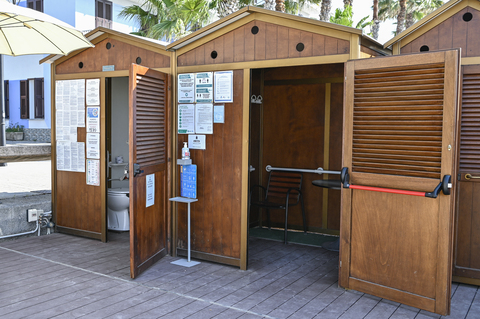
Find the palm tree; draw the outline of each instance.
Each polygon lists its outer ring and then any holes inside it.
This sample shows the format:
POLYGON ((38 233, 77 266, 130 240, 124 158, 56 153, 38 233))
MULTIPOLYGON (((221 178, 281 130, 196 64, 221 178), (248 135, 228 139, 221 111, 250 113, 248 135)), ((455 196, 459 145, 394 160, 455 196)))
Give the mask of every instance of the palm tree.
POLYGON ((285 0, 276 0, 276 3, 275 10, 281 12, 285 12, 285 0))
POLYGON ((377 40, 379 35, 379 31, 380 23, 378 13, 378 0, 373 0, 373 15, 372 19, 373 23, 372 30, 372 37, 376 40, 377 40))
POLYGON ((217 7, 216 7, 219 18, 222 18, 238 10, 240 5, 238 0, 221 0, 217 2, 217 7))
POLYGON ((156 39, 175 40, 180 38, 200 28, 210 20, 208 0, 144 0, 143 5, 134 5, 125 7, 118 15, 127 19, 133 19, 139 22, 140 26, 140 30, 134 34, 156 39))
POLYGON ((321 9, 319 17, 320 22, 321 21, 329 21, 330 19, 331 4, 331 0, 322 0, 321 9))
MULTIPOLYGON (((405 24, 405 28, 409 27, 429 13, 443 4, 443 0, 406 0, 405 24)), ((397 18, 397 30, 396 34, 398 34, 398 17, 400 10, 400 2, 397 0, 378 0, 379 12, 379 20, 384 21, 387 19, 393 19, 397 18)))
POLYGON ((397 35, 403 31, 404 30, 406 11, 406 6, 407 0, 399 0, 399 11, 397 17, 397 26, 396 33, 397 35))

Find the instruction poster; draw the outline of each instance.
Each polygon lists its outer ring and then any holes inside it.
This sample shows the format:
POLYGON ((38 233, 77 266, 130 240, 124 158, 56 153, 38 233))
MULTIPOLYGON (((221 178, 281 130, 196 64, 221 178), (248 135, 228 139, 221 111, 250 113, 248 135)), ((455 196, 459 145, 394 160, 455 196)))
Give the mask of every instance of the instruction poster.
POLYGON ((188 134, 195 133, 195 105, 193 104, 179 104, 178 107, 178 134, 188 134))
POLYGON ((151 174, 146 176, 146 207, 150 207, 150 206, 154 205, 155 183, 155 174, 151 174))
POLYGON ((194 73, 191 73, 187 74, 179 74, 178 77, 178 103, 194 103, 195 101, 195 75, 194 73))
POLYGON ((195 101, 198 103, 213 103, 213 72, 204 72, 202 73, 196 73, 195 78, 195 101))
POLYGON ((90 133, 100 133, 100 108, 99 106, 96 106, 92 107, 87 107, 87 113, 86 111, 87 116, 86 125, 87 130, 86 131, 90 133))
POLYGON ((85 143, 81 142, 57 141, 56 149, 57 157, 57 170, 68 171, 81 172, 85 172, 85 143))
POLYGON ((86 136, 86 146, 87 152, 86 156, 87 158, 96 159, 100 159, 100 134, 96 133, 87 133, 86 136))
POLYGON ((77 143, 77 127, 85 127, 85 79, 79 80, 64 80, 55 82, 55 131, 57 144, 56 149, 57 170, 80 172, 85 172, 85 143, 77 143))
POLYGON ((226 103, 233 103, 233 71, 223 71, 219 72, 215 72, 215 76, 214 78, 215 82, 214 97, 215 102, 226 103))
POLYGON ((90 79, 86 81, 86 98, 87 104, 88 106, 93 105, 100 105, 100 79, 90 79))
POLYGON ((193 198, 197 198, 197 165, 182 165, 180 173, 180 192, 182 197, 193 198))
POLYGON ((87 168, 86 181, 87 185, 101 186, 100 185, 100 162, 99 160, 91 159, 87 159, 87 168))
POLYGON ((224 110, 224 104, 219 104, 221 105, 214 105, 214 123, 224 123, 224 117, 225 119, 224 110))
POLYGON ((213 104, 196 104, 195 115, 195 133, 202 134, 213 134, 213 104))

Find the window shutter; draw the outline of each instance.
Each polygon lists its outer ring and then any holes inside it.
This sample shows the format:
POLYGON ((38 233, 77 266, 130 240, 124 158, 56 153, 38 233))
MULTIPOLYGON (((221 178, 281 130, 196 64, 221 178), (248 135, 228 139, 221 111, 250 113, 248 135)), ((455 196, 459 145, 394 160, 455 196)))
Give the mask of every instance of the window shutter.
POLYGON ((35 105, 34 103, 35 114, 35 118, 44 118, 44 79, 42 78, 36 78, 34 81, 35 105))
POLYGON ((29 108, 28 91, 29 93, 28 86, 28 80, 21 80, 20 83, 20 111, 21 119, 29 119, 29 108))
POLYGON ((4 83, 4 97, 5 113, 5 117, 8 118, 9 118, 9 82, 7 79, 4 83))

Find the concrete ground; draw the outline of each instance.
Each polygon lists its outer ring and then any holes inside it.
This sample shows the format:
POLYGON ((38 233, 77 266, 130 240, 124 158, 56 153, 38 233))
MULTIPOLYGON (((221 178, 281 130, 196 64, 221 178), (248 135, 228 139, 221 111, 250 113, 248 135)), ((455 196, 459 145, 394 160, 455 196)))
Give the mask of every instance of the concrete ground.
MULTIPOLYGON (((7 166, 0 166, 0 199, 11 198, 22 196, 37 195, 28 193, 33 192, 40 192, 51 191, 51 160, 39 161, 17 162, 7 163, 7 166)), ((39 145, 43 144, 48 145, 48 143, 41 143, 30 141, 7 141, 7 146, 22 145, 39 145)))

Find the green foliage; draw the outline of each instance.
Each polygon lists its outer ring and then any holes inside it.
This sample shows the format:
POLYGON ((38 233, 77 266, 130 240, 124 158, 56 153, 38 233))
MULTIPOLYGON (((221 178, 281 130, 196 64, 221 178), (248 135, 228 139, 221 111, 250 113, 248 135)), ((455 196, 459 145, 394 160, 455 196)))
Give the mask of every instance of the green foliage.
MULTIPOLYGON (((330 17, 330 22, 350 27, 354 26, 353 25, 353 13, 352 6, 347 5, 343 10, 339 8, 338 7, 335 11, 335 15, 330 17)), ((355 28, 364 30, 363 29, 373 24, 373 21, 367 21, 369 18, 369 16, 365 16, 359 21, 355 27, 355 28)))
POLYGON ((24 126, 17 123, 10 123, 8 127, 6 127, 5 131, 8 132, 23 132, 24 130, 24 126))
POLYGON ((343 10, 339 8, 338 7, 335 11, 335 15, 330 17, 330 22, 350 27, 354 26, 353 25, 353 14, 352 7, 347 5, 343 10))
POLYGON ((156 39, 176 40, 200 28, 204 25, 209 22, 209 0, 145 0, 140 6, 134 5, 126 7, 119 13, 119 17, 131 20, 136 20, 141 26, 140 30, 136 32, 131 33, 156 39))

